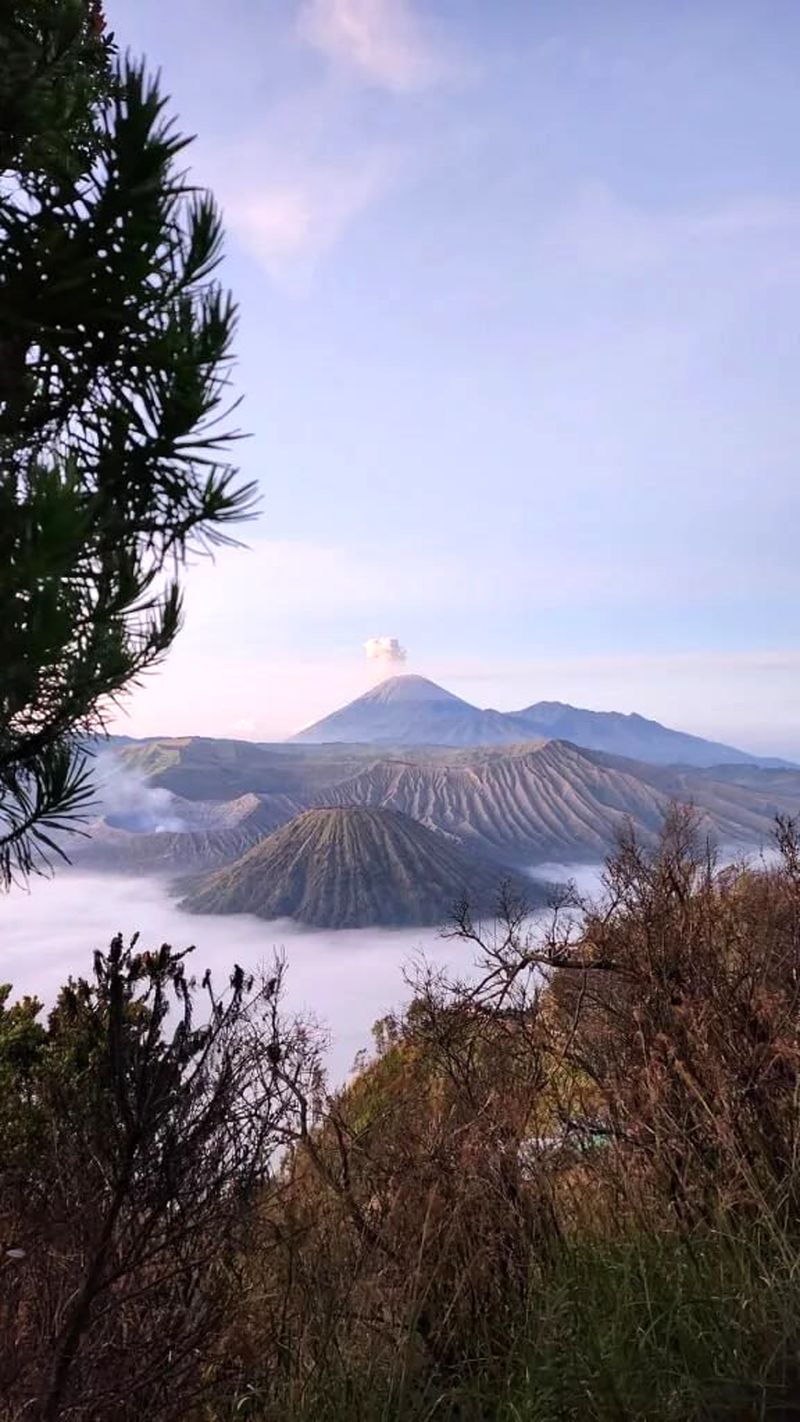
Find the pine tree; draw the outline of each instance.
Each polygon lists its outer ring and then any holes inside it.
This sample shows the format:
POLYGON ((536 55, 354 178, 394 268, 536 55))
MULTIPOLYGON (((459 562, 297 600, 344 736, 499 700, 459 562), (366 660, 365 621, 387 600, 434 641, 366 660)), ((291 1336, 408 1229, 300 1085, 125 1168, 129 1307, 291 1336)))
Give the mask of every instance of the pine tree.
POLYGON ((62 851, 63 830, 74 828, 92 798, 91 765, 84 746, 102 730, 117 698, 168 652, 181 622, 180 573, 190 550, 227 540, 230 523, 247 515, 254 494, 232 468, 227 383, 236 307, 215 278, 223 232, 213 198, 195 189, 180 166, 187 143, 167 116, 159 87, 140 64, 118 60, 98 0, 9 0, 0 17, 0 881, 26 876, 62 851))

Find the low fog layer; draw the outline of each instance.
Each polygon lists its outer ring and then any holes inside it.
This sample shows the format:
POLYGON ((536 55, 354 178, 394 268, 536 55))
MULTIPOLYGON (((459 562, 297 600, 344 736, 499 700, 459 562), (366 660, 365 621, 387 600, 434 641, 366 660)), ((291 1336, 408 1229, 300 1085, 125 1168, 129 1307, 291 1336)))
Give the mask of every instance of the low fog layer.
POLYGON ((308 931, 288 922, 266 923, 250 916, 189 916, 179 910, 163 882, 105 875, 92 877, 69 869, 50 879, 34 880, 29 891, 15 890, 7 897, 0 896, 0 981, 12 983, 15 995, 36 994, 49 1005, 70 973, 90 976, 93 951, 105 948, 116 931, 127 937, 140 930, 142 947, 154 947, 166 940, 176 947, 198 946, 192 958, 198 977, 209 966, 221 986, 235 961, 250 971, 270 960, 275 949, 284 949, 287 962, 287 1009, 305 1017, 313 1016, 331 1031, 329 1064, 334 1080, 347 1074, 357 1051, 369 1045, 372 1022, 409 997, 402 971, 424 952, 429 961, 467 973, 474 959, 471 947, 441 939, 435 931, 368 929, 345 931, 308 931))
POLYGON ((601 891, 604 865, 600 864, 547 862, 535 866, 530 872, 534 878, 556 884, 572 883, 581 896, 593 896, 601 891))
MULTIPOLYGON (((331 1035, 329 1063, 333 1079, 341 1079, 350 1069, 357 1051, 370 1045, 372 1022, 410 997, 403 973, 423 959, 467 976, 475 966, 472 946, 445 939, 432 929, 392 930, 374 928, 332 931, 306 929, 289 921, 266 922, 250 916, 187 915, 178 908, 164 881, 108 875, 90 875, 71 869, 56 872, 54 878, 33 880, 28 891, 17 889, 0 898, 0 982, 11 982, 15 995, 36 994, 49 1006, 68 975, 90 975, 94 950, 104 949, 117 931, 129 938, 138 929, 143 947, 155 947, 165 941, 182 948, 194 943, 193 966, 198 977, 210 966, 220 986, 235 961, 249 971, 270 960, 275 950, 285 950, 287 965, 287 1010, 322 1023, 331 1035)), ((593 866, 553 865, 538 866, 536 876, 563 881, 572 876, 584 892, 596 886, 599 870, 593 866)))

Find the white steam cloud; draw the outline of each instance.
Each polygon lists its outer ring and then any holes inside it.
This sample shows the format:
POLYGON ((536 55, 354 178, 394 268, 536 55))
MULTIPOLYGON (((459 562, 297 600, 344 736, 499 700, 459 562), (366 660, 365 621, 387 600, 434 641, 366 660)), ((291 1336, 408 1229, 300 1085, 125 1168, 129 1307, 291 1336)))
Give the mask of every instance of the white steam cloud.
POLYGON ((407 652, 396 637, 385 636, 371 637, 364 643, 364 648, 367 659, 383 665, 389 665, 396 666, 401 665, 407 660, 407 652))
POLYGON ((176 808, 174 796, 166 788, 150 786, 139 772, 126 766, 112 751, 103 751, 96 757, 93 766, 96 791, 93 806, 95 813, 99 813, 113 826, 139 832, 183 831, 187 828, 176 808))

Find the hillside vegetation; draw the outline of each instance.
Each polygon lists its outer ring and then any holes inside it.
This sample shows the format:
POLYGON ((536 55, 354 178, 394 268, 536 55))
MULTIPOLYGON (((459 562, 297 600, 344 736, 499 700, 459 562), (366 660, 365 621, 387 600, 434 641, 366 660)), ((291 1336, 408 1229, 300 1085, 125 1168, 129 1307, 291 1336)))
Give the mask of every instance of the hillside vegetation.
POLYGON ((468 985, 421 973, 410 1009, 377 1025, 375 1053, 343 1091, 325 1092, 313 1031, 281 1017, 281 965, 250 998, 241 972, 233 972, 232 999, 211 994, 207 1029, 179 954, 125 952, 119 943, 95 962, 95 986, 71 986, 48 1027, 38 1027, 35 1004, 0 1010, 2 1188, 0 1210, 8 1282, 0 1300, 0 1417, 202 1422, 435 1422, 729 1422, 794 1416, 800 1401, 800 1136, 800 841, 792 822, 778 824, 776 866, 716 868, 690 814, 672 811, 655 849, 625 837, 609 863, 600 902, 566 903, 536 933, 512 904, 485 936, 465 909, 452 929, 481 957, 483 973, 468 985), (165 1006, 175 992, 183 1004, 176 1025, 165 1006))
MULTIPOLYGON (((542 939, 512 915, 482 942, 485 975, 478 989, 423 979, 407 1016, 379 1024, 375 1058, 333 1102, 311 1138, 293 1153, 264 1217, 264 1246, 253 1254, 243 1334, 244 1374, 261 1418, 463 1419, 526 1422, 788 1418, 796 1411, 800 1242, 797 1091, 800 1084, 800 855, 792 826, 780 829, 781 865, 774 870, 714 869, 690 816, 673 813, 655 853, 628 839, 609 865, 603 902, 558 916, 542 939), (266 1363, 263 1348, 271 1328, 278 1340, 266 1363)), ((474 942, 475 928, 467 915, 458 930, 474 942)))

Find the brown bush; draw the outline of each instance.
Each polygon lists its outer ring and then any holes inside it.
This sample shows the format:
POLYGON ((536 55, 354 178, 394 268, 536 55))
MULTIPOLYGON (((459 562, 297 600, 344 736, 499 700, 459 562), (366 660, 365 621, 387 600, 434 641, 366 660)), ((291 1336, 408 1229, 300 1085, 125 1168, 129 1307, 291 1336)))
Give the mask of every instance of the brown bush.
POLYGON ((148 1135, 147 1168, 133 1174, 96 1278, 92 1269, 113 1203, 139 1077, 73 1054, 64 1082, 94 1081, 96 1097, 45 1098, 53 1143, 39 1133, 38 1094, 28 1092, 23 1172, 2 1203, 31 1259, 2 1298, 3 1361, 17 1416, 298 1419, 453 1419, 653 1416, 675 1422, 710 1416, 766 1415, 764 1397, 793 1398, 798 1264, 797 1151, 800 853, 794 825, 779 824, 777 862, 717 868, 688 811, 674 811, 655 850, 626 839, 608 865, 604 895, 594 904, 566 895, 543 926, 510 900, 487 931, 462 910, 453 929, 480 957, 480 976, 465 983, 423 973, 409 1011, 378 1024, 375 1052, 347 1088, 325 1099, 310 1043, 299 1028, 285 1036, 273 1007, 233 1039, 246 1075, 229 1077, 212 1113, 211 1150, 184 1151, 185 1118, 168 1151, 158 1129, 148 1135), (212 1169, 231 1111, 240 1111, 263 1148, 245 1190, 212 1169), (83 1320, 57 1406, 44 1411, 77 1309, 83 1320), (522 1402, 503 1414, 501 1403, 522 1375, 522 1402), (149 1199, 160 1201, 156 1236, 149 1230, 149 1199), (184 1162, 175 1185, 169 1161, 184 1162))
POLYGON ((652 1193, 659 1207, 709 1221, 721 1210, 766 1210, 785 1223, 796 1217, 800 974, 800 893, 794 826, 779 825, 780 863, 773 868, 736 865, 719 871, 700 841, 691 813, 676 809, 666 826, 658 852, 649 853, 628 838, 608 867, 606 901, 590 909, 574 957, 586 966, 558 970, 552 982, 550 1023, 553 1046, 587 1089, 587 1104, 600 1113, 614 1149, 609 1158, 630 1199, 633 1179, 652 1193))
POLYGON ((291 1405, 304 1415, 321 1415, 322 1399, 344 1388, 353 1416, 362 1415, 347 1388, 360 1376, 366 1392, 402 1398, 392 1416, 414 1415, 411 1396, 460 1398, 497 1389, 521 1336, 536 1326, 532 1300, 545 1298, 569 1242, 589 1235, 672 1232, 741 1227, 756 1218, 785 1239, 796 1228, 800 877, 795 827, 779 825, 779 863, 717 869, 690 811, 674 810, 654 851, 627 837, 607 867, 605 894, 597 904, 564 898, 544 930, 510 902, 487 934, 463 910, 453 931, 478 949, 484 970, 477 983, 449 982, 431 974, 418 981, 416 1001, 402 1020, 381 1023, 376 1057, 346 1090, 328 1103, 324 1125, 311 1129, 286 1165, 283 1193, 266 1204, 262 1218, 264 1240, 248 1285, 249 1360, 242 1367, 268 1417, 291 1405))
POLYGON ((69 984, 44 1030, 36 1025, 34 1011, 0 1012, 0 1387, 3 1417, 88 1422, 188 1418, 197 1403, 217 1393, 216 1380, 224 1370, 218 1349, 236 1292, 253 1203, 273 1174, 275 1151, 296 1133, 294 1082, 314 1077, 314 1049, 301 1031, 283 1023, 278 1011, 281 971, 257 988, 236 968, 226 993, 217 997, 207 979, 200 990, 185 972, 185 955, 166 946, 144 954, 116 939, 107 954, 96 954, 94 981, 69 984))

